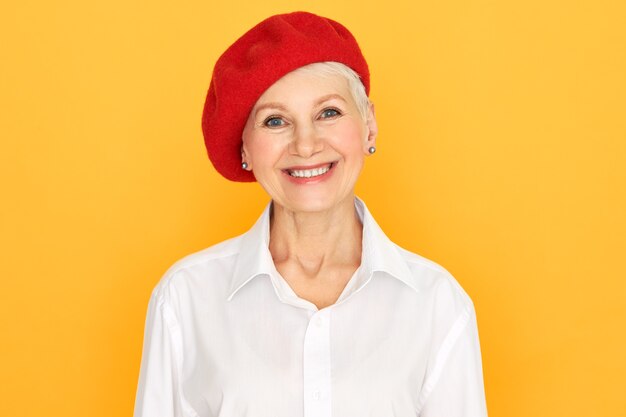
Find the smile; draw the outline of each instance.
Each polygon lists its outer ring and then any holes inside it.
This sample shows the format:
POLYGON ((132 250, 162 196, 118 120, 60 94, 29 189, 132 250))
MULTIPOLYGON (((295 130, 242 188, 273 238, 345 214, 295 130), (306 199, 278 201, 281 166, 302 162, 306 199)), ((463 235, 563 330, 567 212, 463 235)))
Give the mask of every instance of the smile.
MULTIPOLYGON (((328 181, 332 176, 338 161, 336 161, 323 165, 318 165, 314 168, 304 169, 284 169, 283 172, 292 183, 301 185, 306 184, 316 184, 328 181)), ((303 167, 293 167, 296 168, 305 168, 303 167)))
POLYGON ((320 176, 325 174, 332 168, 335 163, 330 163, 325 165, 310 169, 287 169, 286 172, 291 176, 297 178, 312 178, 320 176))

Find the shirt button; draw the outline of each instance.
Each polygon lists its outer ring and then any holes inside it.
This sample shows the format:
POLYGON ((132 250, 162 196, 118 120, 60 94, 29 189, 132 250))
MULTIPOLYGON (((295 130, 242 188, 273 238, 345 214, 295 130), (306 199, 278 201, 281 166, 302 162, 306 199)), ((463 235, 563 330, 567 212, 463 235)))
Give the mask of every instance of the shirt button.
POLYGON ((316 324, 319 328, 320 327, 323 325, 323 320, 321 316, 318 316, 316 320, 316 324))
POLYGON ((314 392, 313 390, 313 399, 315 400, 319 400, 320 398, 320 392, 319 390, 315 390, 314 392))

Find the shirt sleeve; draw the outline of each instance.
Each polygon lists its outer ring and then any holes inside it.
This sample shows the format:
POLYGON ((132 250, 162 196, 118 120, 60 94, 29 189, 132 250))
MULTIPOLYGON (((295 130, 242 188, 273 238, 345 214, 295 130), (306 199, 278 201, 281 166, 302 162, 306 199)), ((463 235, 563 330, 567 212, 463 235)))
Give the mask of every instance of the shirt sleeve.
POLYGON ((477 326, 475 311, 471 301, 454 322, 437 353, 433 369, 425 382, 423 390, 425 396, 420 417, 486 417, 487 413, 483 378, 481 354, 477 326))
POLYGON ((184 412, 180 386, 179 369, 180 360, 179 356, 180 348, 177 342, 178 326, 174 316, 164 300, 159 286, 156 287, 151 296, 146 319, 140 372, 135 402, 134 417, 190 417, 196 414, 184 412))

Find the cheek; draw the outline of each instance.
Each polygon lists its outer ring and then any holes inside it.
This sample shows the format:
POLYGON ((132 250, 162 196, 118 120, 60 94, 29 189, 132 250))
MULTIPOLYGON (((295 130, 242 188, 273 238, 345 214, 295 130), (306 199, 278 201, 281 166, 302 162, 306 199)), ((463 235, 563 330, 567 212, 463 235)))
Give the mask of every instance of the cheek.
POLYGON ((246 148, 248 152, 248 156, 253 165, 253 169, 261 169, 265 167, 274 165, 279 158, 282 152, 280 148, 280 143, 273 137, 258 134, 256 135, 251 135, 246 138, 246 148))
POLYGON ((333 138, 333 146, 338 150, 343 153, 354 157, 362 154, 362 149, 364 142, 365 134, 365 129, 361 129, 360 126, 352 124, 347 124, 342 126, 338 126, 334 133, 331 137, 333 138))

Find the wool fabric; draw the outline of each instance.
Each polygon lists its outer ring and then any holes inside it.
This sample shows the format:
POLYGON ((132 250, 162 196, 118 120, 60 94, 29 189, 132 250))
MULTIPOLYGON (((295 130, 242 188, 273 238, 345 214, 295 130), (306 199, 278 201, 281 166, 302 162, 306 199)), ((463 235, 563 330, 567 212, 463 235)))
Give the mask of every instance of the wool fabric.
POLYGON ((202 127, 206 149, 210 160, 220 174, 231 181, 252 182, 256 180, 252 172, 242 169, 241 158, 242 133, 249 115, 259 97, 272 85, 286 74, 300 67, 317 62, 333 61, 345 64, 358 74, 369 96, 369 71, 367 63, 353 35, 342 25, 336 21, 307 12, 300 11, 271 16, 255 26, 233 43, 220 57, 215 64, 202 115, 202 127))

